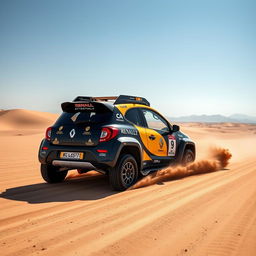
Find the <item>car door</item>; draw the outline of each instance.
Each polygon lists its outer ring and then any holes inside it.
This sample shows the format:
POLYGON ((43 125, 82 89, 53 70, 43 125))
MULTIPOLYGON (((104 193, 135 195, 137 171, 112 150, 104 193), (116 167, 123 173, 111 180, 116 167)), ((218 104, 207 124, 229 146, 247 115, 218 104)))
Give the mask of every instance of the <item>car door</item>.
POLYGON ((150 158, 149 153, 147 149, 148 145, 147 138, 146 127, 144 118, 141 113, 140 114, 139 108, 131 108, 126 112, 125 117, 130 123, 134 125, 134 127, 138 130, 138 134, 140 139, 140 141, 143 151, 143 157, 142 161, 149 162, 147 161, 151 162, 152 160, 152 158, 150 158))
MULTIPOLYGON (((145 130, 147 135, 147 147, 150 152, 152 159, 165 160, 169 161, 171 156, 175 154, 176 146, 176 140, 170 134, 170 128, 167 121, 156 112, 150 109, 145 108, 141 108, 141 111, 145 119, 146 126, 145 130)), ((167 162, 165 161, 160 161, 163 162, 167 162)))

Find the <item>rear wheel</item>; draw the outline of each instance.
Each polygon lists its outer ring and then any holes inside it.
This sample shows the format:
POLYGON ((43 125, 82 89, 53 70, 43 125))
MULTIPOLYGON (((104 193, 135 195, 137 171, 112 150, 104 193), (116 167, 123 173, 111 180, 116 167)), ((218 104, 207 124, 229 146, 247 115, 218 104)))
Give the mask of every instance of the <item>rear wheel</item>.
POLYGON ((182 163, 183 164, 185 165, 194 161, 195 159, 195 155, 193 151, 189 149, 186 149, 183 156, 182 163))
POLYGON ((65 178, 67 174, 68 171, 59 171, 59 169, 53 165, 41 164, 41 174, 44 180, 49 183, 57 183, 62 182, 65 178))
POLYGON ((121 156, 120 157, 115 167, 110 170, 109 173, 109 178, 110 184, 114 190, 123 191, 130 187, 131 186, 137 181, 138 177, 138 167, 137 163, 135 159, 132 155, 126 154, 121 156))

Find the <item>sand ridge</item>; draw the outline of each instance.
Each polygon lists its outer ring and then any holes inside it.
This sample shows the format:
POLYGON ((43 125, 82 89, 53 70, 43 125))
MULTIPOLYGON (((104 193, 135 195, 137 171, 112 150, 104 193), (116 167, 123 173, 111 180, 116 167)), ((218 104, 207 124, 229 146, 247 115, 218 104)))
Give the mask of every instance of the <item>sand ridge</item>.
POLYGON ((22 109, 14 109, 10 110, 1 110, 0 113, 0 131, 3 130, 27 129, 37 129, 41 131, 43 127, 46 127, 50 125, 56 120, 59 115, 51 113, 35 111, 22 109))

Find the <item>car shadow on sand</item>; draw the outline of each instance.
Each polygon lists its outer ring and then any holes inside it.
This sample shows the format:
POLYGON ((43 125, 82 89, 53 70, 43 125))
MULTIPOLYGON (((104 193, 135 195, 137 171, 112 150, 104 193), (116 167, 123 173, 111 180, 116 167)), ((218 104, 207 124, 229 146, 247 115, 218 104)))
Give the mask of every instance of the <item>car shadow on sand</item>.
POLYGON ((96 200, 111 196, 118 193, 117 191, 113 191, 110 186, 108 181, 108 177, 104 175, 92 175, 88 176, 85 176, 69 178, 62 183, 54 184, 40 183, 15 187, 6 189, 0 196, 2 198, 19 201, 23 201, 32 204, 36 204, 54 202, 66 202, 80 200, 96 200))

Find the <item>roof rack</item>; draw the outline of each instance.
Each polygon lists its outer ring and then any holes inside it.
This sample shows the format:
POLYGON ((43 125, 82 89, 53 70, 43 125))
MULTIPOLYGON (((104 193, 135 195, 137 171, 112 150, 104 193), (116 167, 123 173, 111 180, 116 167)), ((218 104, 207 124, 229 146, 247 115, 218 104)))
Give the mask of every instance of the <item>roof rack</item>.
POLYGON ((119 97, 115 96, 99 97, 83 96, 77 96, 73 101, 73 102, 78 101, 92 102, 93 101, 104 101, 115 100, 119 97))
POLYGON ((121 95, 116 99, 117 100, 113 103, 116 104, 126 104, 131 103, 136 104, 140 104, 148 106, 150 106, 150 103, 144 98, 135 96, 121 95))
POLYGON ((128 103, 136 104, 140 104, 148 106, 150 106, 150 104, 146 99, 141 97, 124 95, 119 95, 121 96, 114 96, 100 97, 82 96, 78 96, 72 101, 74 102, 81 101, 85 102, 102 101, 106 101, 106 102, 115 100, 114 105, 121 104, 130 104, 128 103))

